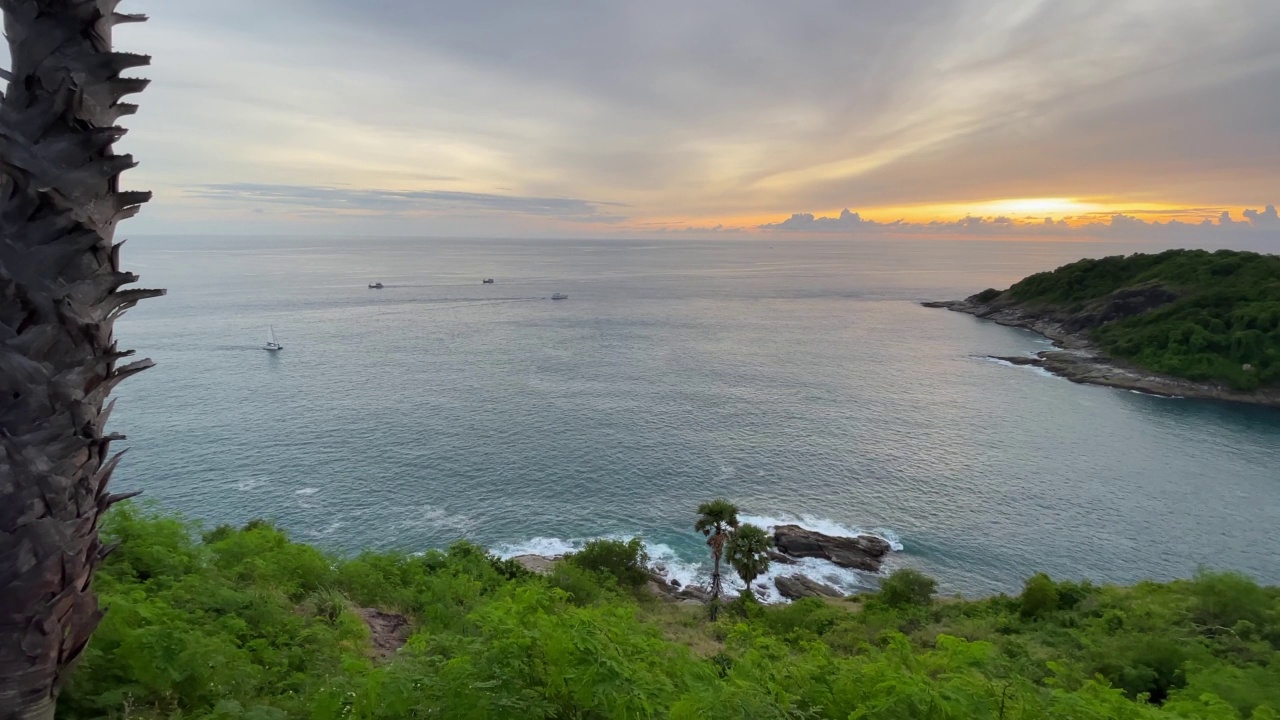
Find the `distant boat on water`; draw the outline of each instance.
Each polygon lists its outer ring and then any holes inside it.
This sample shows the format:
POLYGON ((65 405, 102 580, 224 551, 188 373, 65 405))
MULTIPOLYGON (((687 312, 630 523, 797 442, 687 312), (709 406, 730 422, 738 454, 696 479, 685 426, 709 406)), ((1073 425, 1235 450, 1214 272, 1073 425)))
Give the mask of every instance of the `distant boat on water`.
POLYGON ((482 284, 494 284, 494 281, 495 282, 493 278, 487 278, 482 280, 482 284))
POLYGON ((270 352, 277 352, 283 349, 283 345, 278 342, 274 334, 273 327, 269 326, 267 335, 268 339, 264 349, 270 352))
POLYGON ((551 296, 551 300, 565 300, 570 297, 566 294, 556 292, 551 296))
POLYGON ((383 289, 384 287, 383 283, 379 282, 369 283, 368 287, 371 289, 383 289))

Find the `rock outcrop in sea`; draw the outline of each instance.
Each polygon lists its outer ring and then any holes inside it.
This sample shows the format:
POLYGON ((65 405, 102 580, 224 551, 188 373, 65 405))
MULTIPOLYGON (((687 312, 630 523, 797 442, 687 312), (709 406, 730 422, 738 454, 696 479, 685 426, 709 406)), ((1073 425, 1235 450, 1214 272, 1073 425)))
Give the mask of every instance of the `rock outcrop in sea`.
POLYGON ((798 599, 810 597, 843 597, 844 593, 835 588, 802 575, 792 575, 775 578, 775 586, 783 597, 790 599, 798 599))
POLYGON ((812 557, 824 559, 842 567, 878 573, 882 564, 882 559, 891 549, 890 543, 882 538, 865 534, 854 537, 842 537, 830 536, 795 525, 781 525, 774 528, 774 543, 781 553, 795 558, 812 557))
MULTIPOLYGON (((829 535, 794 524, 783 524, 772 527, 774 546, 768 553, 773 568, 784 571, 770 581, 766 576, 750 591, 763 598, 780 596, 786 599, 796 599, 804 597, 843 597, 846 592, 805 574, 802 559, 811 558, 827 561, 841 568, 873 573, 880 572, 885 557, 894 547, 888 540, 874 535, 837 536, 829 535), (770 583, 777 591, 777 595, 771 594, 770 583)), ((650 567, 646 590, 660 599, 671 602, 689 604, 704 604, 710 601, 710 589, 696 584, 685 584, 668 577, 667 569, 661 562, 650 567)), ((547 556, 532 554, 523 554, 510 557, 531 572, 547 575, 564 556, 547 556)), ((726 564, 722 569, 726 578, 733 578, 733 570, 726 564)))

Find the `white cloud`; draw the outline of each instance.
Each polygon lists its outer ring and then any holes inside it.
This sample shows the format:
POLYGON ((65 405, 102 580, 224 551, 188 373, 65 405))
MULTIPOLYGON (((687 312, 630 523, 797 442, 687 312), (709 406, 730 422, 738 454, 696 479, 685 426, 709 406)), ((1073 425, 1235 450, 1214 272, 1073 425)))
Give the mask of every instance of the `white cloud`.
POLYGON ((1068 223, 1065 219, 1041 218, 1016 219, 1004 216, 986 217, 967 216, 953 221, 911 222, 902 221, 882 222, 865 219, 858 213, 845 209, 836 217, 818 217, 811 213, 796 213, 781 222, 761 224, 758 229, 768 232, 811 234, 816 233, 934 236, 1037 237, 1042 236, 1085 237, 1119 237, 1131 239, 1166 239, 1203 237, 1205 233, 1234 233, 1241 238, 1247 234, 1250 239, 1270 239, 1280 243, 1280 222, 1274 205, 1268 205, 1264 211, 1247 209, 1242 212, 1246 220, 1235 221, 1228 210, 1223 210, 1216 222, 1207 218, 1199 223, 1188 223, 1175 219, 1167 221, 1150 221, 1120 212, 1099 220, 1068 223))

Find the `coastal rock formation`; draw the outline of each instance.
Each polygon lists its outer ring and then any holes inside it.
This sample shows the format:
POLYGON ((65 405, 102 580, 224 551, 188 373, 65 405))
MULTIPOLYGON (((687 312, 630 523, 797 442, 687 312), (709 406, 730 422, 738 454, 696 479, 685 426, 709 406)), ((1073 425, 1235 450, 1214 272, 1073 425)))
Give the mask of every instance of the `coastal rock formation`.
POLYGON ((808 597, 843 597, 844 593, 833 587, 813 580, 802 575, 793 575, 775 578, 775 585, 782 596, 793 600, 808 597))
POLYGON ((554 564, 563 556, 552 556, 552 557, 530 554, 513 556, 511 559, 515 561, 530 571, 542 575, 546 575, 550 573, 554 567, 554 564))
POLYGON ((792 557, 775 550, 768 550, 767 553, 770 562, 787 565, 793 565, 798 561, 792 557))
POLYGON ((1177 300, 1176 294, 1160 285, 1147 285, 1117 291, 1072 311, 1054 307, 1029 307, 1008 299, 1004 293, 988 290, 959 301, 925 302, 923 306, 970 314, 1003 325, 1031 330, 1053 341, 1057 347, 1029 356, 989 356, 995 359, 1018 365, 1033 365, 1077 383, 1099 385, 1159 396, 1207 399, 1280 407, 1280 390, 1267 388, 1251 391, 1236 390, 1220 383, 1192 381, 1152 372, 1125 361, 1110 357, 1092 342, 1089 336, 1091 330, 1113 320, 1140 314, 1177 300))
POLYGON ((674 597, 704 604, 710 602, 711 597, 709 591, 698 586, 689 585, 675 592, 674 597))
POLYGON ((812 557, 824 559, 842 567, 873 572, 879 571, 882 559, 891 549, 890 543, 884 539, 870 535, 860 535, 856 537, 834 537, 803 528, 797 525, 781 525, 774 528, 774 542, 779 551, 793 557, 812 557))

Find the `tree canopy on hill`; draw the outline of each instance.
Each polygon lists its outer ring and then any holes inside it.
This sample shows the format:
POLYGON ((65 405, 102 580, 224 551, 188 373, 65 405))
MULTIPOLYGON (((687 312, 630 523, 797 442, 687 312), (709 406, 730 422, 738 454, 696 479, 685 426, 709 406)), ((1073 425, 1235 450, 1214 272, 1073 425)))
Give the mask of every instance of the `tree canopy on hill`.
MULTIPOLYGON (((1002 293, 1003 297, 1029 307, 1055 308, 1070 313, 1082 312, 1089 304, 1127 289, 1162 288, 1172 292, 1177 299, 1143 313, 1106 322, 1091 330, 1092 339, 1111 356, 1127 359, 1150 370, 1195 381, 1219 381, 1243 391, 1280 384, 1280 256, 1236 251, 1171 250, 1157 254, 1139 254, 1082 260, 1054 270, 1029 276, 1002 293)), ((998 296, 977 297, 986 302, 998 296)))

